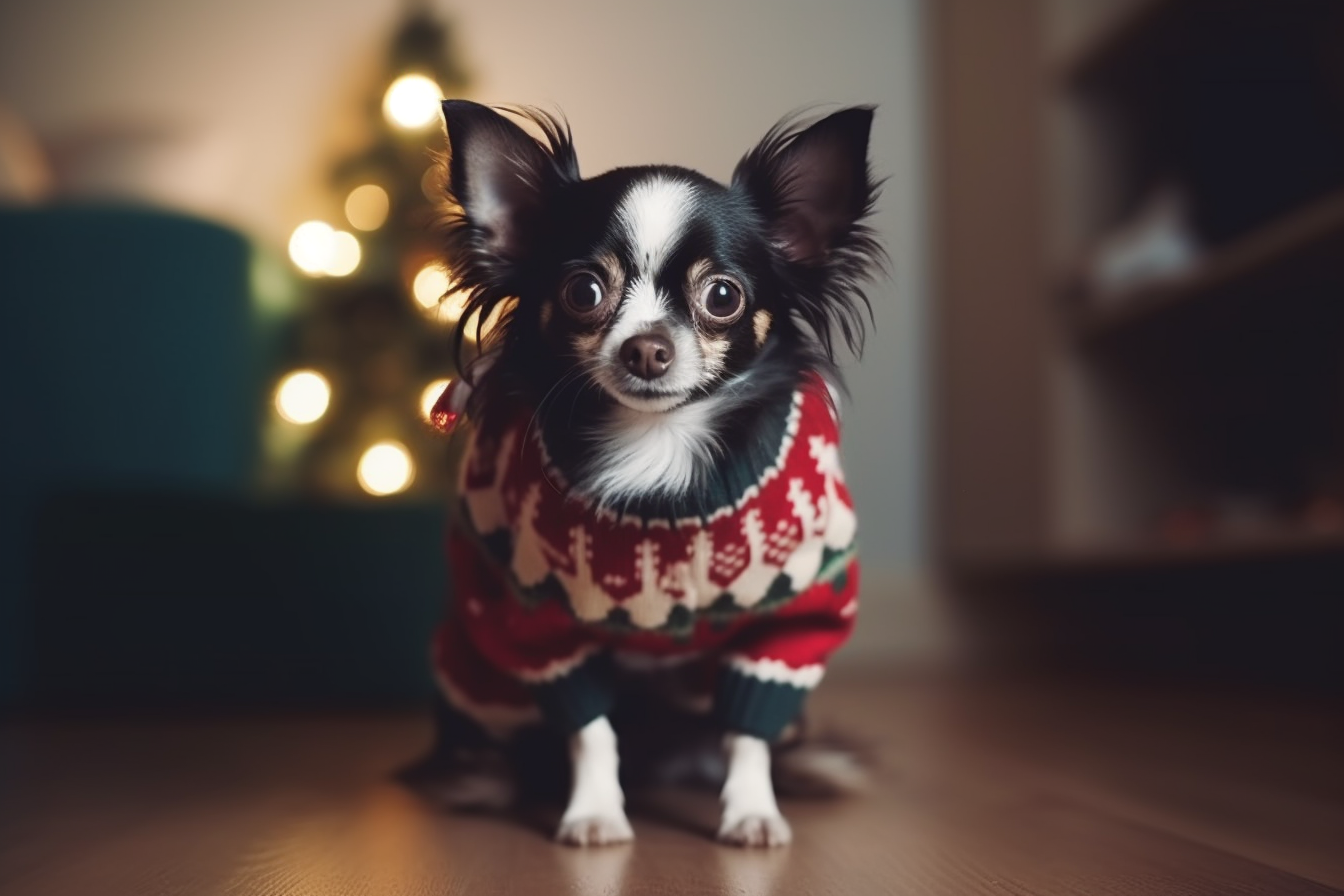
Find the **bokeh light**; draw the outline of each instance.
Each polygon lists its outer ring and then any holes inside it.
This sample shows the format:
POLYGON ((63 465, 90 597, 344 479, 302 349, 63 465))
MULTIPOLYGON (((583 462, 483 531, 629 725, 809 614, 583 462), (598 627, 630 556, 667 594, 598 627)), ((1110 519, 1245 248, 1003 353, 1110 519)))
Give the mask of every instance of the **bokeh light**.
POLYGON ((331 264, 334 253, 333 237, 334 232, 330 225, 320 221, 308 221, 298 225, 293 232, 288 246, 290 258, 299 269, 311 275, 321 275, 331 264))
POLYGON ((414 478, 414 466, 408 450, 401 443, 389 440, 374 444, 363 453, 357 465, 357 479, 363 491, 376 496, 385 496, 404 491, 414 478))
POLYGON ((330 385, 322 375, 312 370, 299 370, 286 375, 280 382, 276 390, 275 405, 278 412, 283 419, 295 424, 310 424, 321 418, 327 410, 331 395, 330 385))
MULTIPOLYGON (((480 341, 485 341, 498 326, 505 315, 510 313, 517 304, 516 299, 509 298, 502 301, 495 306, 480 328, 479 335, 480 341)), ((477 323, 480 319, 480 311, 474 311, 470 317, 462 323, 464 339, 469 343, 476 343, 478 340, 477 323)))
POLYGON ((450 287, 450 278, 446 271, 438 264, 431 263, 424 266, 415 276, 412 287, 413 296, 421 307, 432 310, 438 306, 450 287))
POLYGON ((446 187, 444 181, 444 175, 437 165, 432 165, 427 168, 422 176, 420 184, 423 195, 432 203, 443 203, 447 198, 446 187))
POLYGON ((418 74, 408 74, 397 78, 389 87, 384 97, 383 112, 388 121, 395 126, 410 130, 422 128, 435 121, 439 113, 442 94, 437 84, 428 77, 418 74))
POLYGON ((343 231, 334 231, 331 235, 331 257, 323 272, 328 275, 337 277, 349 275, 357 269, 361 260, 361 248, 357 238, 353 234, 343 231))
POLYGON ((467 291, 453 290, 450 276, 441 266, 435 263, 426 264, 417 274, 412 285, 412 293, 417 303, 431 320, 444 325, 450 325, 456 323, 462 315, 468 296, 467 291))
POLYGON ((345 202, 345 214, 351 225, 361 231, 375 231, 386 222, 391 204, 387 191, 377 184, 365 184, 352 189, 345 202))

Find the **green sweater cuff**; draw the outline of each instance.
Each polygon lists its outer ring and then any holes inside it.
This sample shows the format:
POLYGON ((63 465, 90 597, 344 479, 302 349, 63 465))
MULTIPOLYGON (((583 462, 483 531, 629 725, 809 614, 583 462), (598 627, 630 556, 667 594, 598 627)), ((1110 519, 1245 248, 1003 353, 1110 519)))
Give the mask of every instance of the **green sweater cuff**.
POLYGON ((609 714, 615 704, 609 667, 601 655, 595 655, 563 676, 543 684, 530 685, 530 689, 546 721, 565 734, 573 734, 597 718, 609 714))
POLYGON ((747 675, 736 669, 729 667, 722 669, 715 697, 715 717, 729 731, 755 736, 770 742, 775 741, 787 726, 797 718, 809 690, 790 684, 763 680, 747 675))

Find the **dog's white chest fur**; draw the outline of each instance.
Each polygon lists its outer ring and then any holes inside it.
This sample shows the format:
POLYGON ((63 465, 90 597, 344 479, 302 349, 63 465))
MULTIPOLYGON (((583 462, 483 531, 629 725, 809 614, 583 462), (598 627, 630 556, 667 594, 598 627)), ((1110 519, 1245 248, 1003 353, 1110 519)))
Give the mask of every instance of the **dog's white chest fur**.
POLYGON ((691 489, 704 465, 713 462, 721 447, 711 425, 719 402, 714 396, 660 414, 641 412, 622 406, 615 407, 601 430, 602 440, 596 448, 591 468, 596 474, 591 481, 591 490, 601 503, 616 506, 630 498, 652 495, 679 495, 691 489))

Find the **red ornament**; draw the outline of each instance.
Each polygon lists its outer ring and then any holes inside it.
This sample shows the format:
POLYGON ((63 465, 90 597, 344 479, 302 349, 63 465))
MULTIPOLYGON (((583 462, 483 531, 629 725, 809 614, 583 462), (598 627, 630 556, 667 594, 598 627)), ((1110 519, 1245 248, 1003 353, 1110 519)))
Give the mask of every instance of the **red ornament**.
POLYGON ((466 396, 463 389, 458 386, 462 381, 454 379, 445 387, 434 404, 428 416, 429 423, 442 434, 447 435, 452 433, 461 415, 461 409, 465 402, 466 396))

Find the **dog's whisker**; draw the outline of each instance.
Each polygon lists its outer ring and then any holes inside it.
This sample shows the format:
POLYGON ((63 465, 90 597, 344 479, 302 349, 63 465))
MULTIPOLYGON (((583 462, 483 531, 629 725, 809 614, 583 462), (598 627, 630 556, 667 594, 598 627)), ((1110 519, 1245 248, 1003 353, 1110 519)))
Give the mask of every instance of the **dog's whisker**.
MULTIPOLYGON (((580 359, 573 364, 549 390, 540 402, 529 421, 523 443, 529 438, 535 426, 540 425, 543 429, 545 425, 545 416, 568 388, 578 382, 580 388, 575 391, 575 398, 592 385, 584 375, 587 371, 587 359, 580 359)), ((564 494, 563 486, 554 480, 549 469, 543 463, 542 474, 547 484, 558 494, 564 494)), ((520 444, 520 450, 526 447, 520 444)))
POLYGON ((534 426, 541 421, 541 417, 552 397, 562 392, 565 387, 579 377, 585 372, 583 361, 579 361, 570 367, 543 396, 532 415, 524 434, 524 441, 531 437, 534 426))

